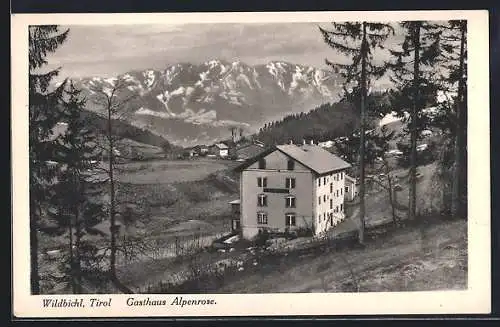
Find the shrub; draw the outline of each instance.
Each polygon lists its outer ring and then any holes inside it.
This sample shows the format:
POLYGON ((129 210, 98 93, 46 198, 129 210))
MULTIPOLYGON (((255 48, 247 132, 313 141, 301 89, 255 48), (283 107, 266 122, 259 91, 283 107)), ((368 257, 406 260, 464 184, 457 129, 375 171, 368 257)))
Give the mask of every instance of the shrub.
POLYGON ((313 235, 313 230, 309 227, 300 227, 295 230, 297 236, 300 237, 309 237, 313 235))
POLYGON ((260 229, 254 241, 254 244, 259 247, 265 246, 270 237, 269 232, 265 229, 260 229))

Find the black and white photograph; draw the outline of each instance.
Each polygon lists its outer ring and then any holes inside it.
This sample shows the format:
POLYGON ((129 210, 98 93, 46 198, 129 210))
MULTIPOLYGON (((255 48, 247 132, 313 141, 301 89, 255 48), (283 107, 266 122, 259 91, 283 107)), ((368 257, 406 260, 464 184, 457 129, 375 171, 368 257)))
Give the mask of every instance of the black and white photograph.
MULTIPOLYGON (((287 14, 235 16, 200 14, 191 20, 188 15, 130 21, 79 15, 79 20, 61 14, 58 19, 24 20, 17 64, 26 66, 17 77, 26 106, 18 105, 11 139, 21 142, 13 161, 14 173, 24 170, 12 186, 27 197, 14 202, 14 279, 23 279, 24 295, 36 297, 37 312, 71 309, 74 315, 87 310, 158 310, 202 310, 204 316, 214 310, 223 315, 222 301, 231 306, 231 294, 242 307, 246 295, 280 294, 279 303, 294 295, 350 297, 367 295, 381 303, 392 294, 408 296, 394 308, 412 313, 416 298, 423 307, 435 292, 444 291, 452 300, 457 293, 489 288, 489 228, 489 101, 481 87, 488 86, 487 45, 479 32, 488 27, 487 15, 478 10, 436 14, 382 13, 374 16, 323 12, 286 20, 287 14)), ((487 310, 490 304, 487 293, 461 304, 460 310, 487 310)), ((343 312, 322 302, 314 313, 331 314, 343 312)), ((307 313, 307 301, 338 301, 324 297, 303 301, 296 314, 307 313)), ((254 303, 246 309, 270 313, 254 303)))

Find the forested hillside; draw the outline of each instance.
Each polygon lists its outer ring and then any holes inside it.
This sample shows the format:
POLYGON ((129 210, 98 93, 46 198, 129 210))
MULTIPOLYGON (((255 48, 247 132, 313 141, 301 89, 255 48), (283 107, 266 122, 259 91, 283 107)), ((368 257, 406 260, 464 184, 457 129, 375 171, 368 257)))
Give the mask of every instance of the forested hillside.
MULTIPOLYGON (((313 139, 318 142, 334 139, 338 137, 351 135, 358 129, 360 120, 359 109, 355 101, 351 101, 350 97, 346 97, 341 102, 323 104, 307 112, 288 115, 281 120, 268 123, 263 126, 256 135, 258 139, 267 144, 279 144, 291 142, 299 143, 313 139)), ((372 111, 378 114, 369 114, 367 118, 367 128, 372 128, 376 126, 381 113, 389 112, 390 104, 389 94, 380 92, 372 95, 368 99, 369 107, 378 109, 372 111), (382 111, 380 108, 386 108, 382 111)))
MULTIPOLYGON (((113 132, 117 137, 129 139, 138 142, 163 148, 164 149, 169 149, 173 147, 168 140, 147 130, 136 127, 124 121, 114 119, 112 122, 112 126, 113 132)), ((107 127, 107 119, 91 111, 83 111, 83 118, 91 127, 95 128, 97 132, 105 132, 107 127)))

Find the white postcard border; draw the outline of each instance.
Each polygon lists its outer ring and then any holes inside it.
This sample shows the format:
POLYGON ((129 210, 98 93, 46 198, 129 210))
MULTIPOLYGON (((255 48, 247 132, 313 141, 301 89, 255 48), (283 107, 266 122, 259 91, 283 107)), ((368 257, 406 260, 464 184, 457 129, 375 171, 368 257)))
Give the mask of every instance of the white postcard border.
POLYGON ((12 160, 13 228, 12 232, 13 258, 13 314, 17 317, 136 317, 159 316, 234 316, 396 314, 488 313, 491 309, 490 229, 489 104, 489 39, 488 12, 484 10, 446 11, 314 12, 220 13, 131 14, 12 14, 11 50, 12 66, 12 160), (468 290, 462 291, 343 293, 217 294, 195 295, 49 295, 30 295, 29 278, 29 234, 28 113, 28 56, 27 31, 28 25, 45 24, 74 25, 226 23, 317 22, 359 20, 386 21, 411 20, 446 20, 450 19, 468 19, 468 99, 469 103, 468 128, 468 182, 469 202, 468 239, 469 250, 468 263, 468 290), (111 299, 112 303, 110 307, 60 308, 43 308, 43 299, 83 299, 87 304, 92 297, 104 301, 111 299), (153 306, 127 306, 127 298, 143 299, 165 300, 167 305, 153 306), (184 300, 193 299, 211 299, 217 303, 209 305, 171 305, 175 298, 182 296, 184 300))

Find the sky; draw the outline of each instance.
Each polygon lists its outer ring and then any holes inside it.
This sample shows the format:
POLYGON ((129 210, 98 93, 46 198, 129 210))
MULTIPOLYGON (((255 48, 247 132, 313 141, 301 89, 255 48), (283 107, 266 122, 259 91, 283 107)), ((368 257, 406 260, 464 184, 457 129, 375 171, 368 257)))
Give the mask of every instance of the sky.
POLYGON ((68 38, 53 55, 48 57, 50 68, 62 67, 59 78, 97 76, 110 77, 133 70, 164 69, 169 65, 181 62, 201 63, 213 59, 223 59, 229 61, 239 60, 251 65, 265 63, 275 59, 327 69, 325 57, 332 61, 343 60, 323 40, 317 26, 329 27, 330 23, 246 23, 190 24, 180 25, 108 25, 104 26, 88 25, 61 26, 70 29, 68 38))

